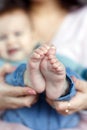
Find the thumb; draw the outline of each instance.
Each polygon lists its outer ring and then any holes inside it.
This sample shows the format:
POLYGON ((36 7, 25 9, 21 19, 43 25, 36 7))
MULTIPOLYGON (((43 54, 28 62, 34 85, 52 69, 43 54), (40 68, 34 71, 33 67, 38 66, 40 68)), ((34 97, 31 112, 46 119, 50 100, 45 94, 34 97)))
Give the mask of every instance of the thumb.
POLYGON ((80 80, 75 77, 71 77, 74 83, 75 83, 75 87, 78 91, 83 92, 87 91, 87 82, 83 80, 80 80))

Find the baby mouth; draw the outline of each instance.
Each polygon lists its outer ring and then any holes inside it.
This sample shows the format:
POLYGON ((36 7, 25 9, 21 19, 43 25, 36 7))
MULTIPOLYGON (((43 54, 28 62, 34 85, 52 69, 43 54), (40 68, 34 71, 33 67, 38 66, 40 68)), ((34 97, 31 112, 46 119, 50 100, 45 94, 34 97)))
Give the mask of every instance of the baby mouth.
POLYGON ((18 49, 9 49, 8 52, 9 55, 12 55, 18 52, 18 49))

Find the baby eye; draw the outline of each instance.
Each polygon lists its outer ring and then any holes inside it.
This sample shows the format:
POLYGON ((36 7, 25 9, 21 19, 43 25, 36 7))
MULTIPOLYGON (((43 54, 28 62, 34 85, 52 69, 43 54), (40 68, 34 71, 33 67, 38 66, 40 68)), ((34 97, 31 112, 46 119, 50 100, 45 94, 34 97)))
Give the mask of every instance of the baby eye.
POLYGON ((1 42, 3 40, 5 40, 7 39, 7 35, 1 35, 0 38, 1 42))
POLYGON ((22 32, 15 32, 15 36, 19 37, 20 36, 22 35, 22 32))

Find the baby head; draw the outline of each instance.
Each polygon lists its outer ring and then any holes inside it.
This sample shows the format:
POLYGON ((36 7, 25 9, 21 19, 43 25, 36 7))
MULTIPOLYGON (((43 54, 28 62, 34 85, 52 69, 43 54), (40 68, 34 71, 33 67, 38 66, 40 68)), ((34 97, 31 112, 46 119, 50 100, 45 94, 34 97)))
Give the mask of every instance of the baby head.
POLYGON ((24 2, 25 1, 19 0, 2 0, 2 4, 1 2, 0 5, 2 5, 0 9, 0 58, 5 59, 9 61, 17 61, 24 60, 26 57, 31 51, 33 47, 33 43, 31 42, 32 40, 31 35, 30 22, 29 20, 27 8, 24 2))

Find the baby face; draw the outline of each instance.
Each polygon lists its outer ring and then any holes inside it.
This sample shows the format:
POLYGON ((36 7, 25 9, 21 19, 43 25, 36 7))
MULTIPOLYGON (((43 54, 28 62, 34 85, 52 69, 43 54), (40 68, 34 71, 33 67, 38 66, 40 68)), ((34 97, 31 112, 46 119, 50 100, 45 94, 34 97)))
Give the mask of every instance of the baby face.
POLYGON ((24 11, 20 10, 17 10, 10 13, 7 13, 3 15, 0 16, 0 58, 6 59, 12 61, 17 61, 25 59, 27 55, 31 52, 32 48, 31 39, 31 33, 30 28, 29 19, 27 15, 24 11))

